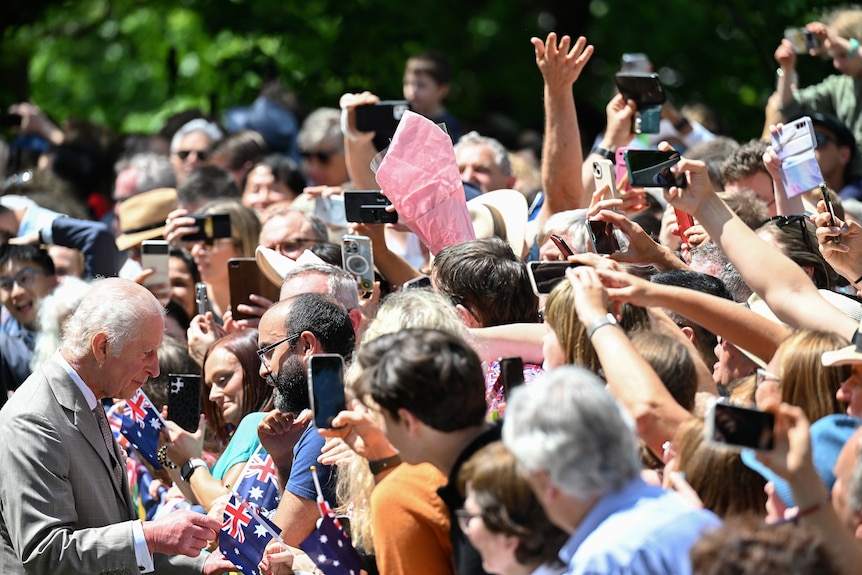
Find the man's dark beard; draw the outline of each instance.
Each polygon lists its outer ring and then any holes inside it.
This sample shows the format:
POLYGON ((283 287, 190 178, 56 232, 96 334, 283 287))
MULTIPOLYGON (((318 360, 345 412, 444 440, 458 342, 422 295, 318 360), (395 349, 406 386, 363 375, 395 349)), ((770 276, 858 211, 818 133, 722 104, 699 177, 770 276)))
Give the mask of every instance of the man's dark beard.
POLYGON ((298 355, 290 355, 283 362, 275 381, 274 405, 280 412, 297 414, 310 407, 308 388, 307 371, 298 355))

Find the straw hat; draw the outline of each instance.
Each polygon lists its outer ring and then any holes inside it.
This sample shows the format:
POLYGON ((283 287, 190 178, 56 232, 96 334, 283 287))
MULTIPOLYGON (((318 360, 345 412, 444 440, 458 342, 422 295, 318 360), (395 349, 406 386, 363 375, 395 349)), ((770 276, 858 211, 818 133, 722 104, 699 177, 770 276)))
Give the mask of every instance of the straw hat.
POLYGON ((511 189, 501 189, 485 193, 468 201, 467 204, 477 240, 496 236, 506 240, 510 245, 516 257, 521 258, 524 248, 528 215, 528 207, 526 199, 522 193, 511 189))
POLYGON ((117 248, 121 251, 131 248, 146 240, 159 238, 163 236, 167 215, 177 207, 177 191, 173 188, 161 188, 136 194, 120 203, 118 216, 121 235, 117 237, 116 242, 117 248))

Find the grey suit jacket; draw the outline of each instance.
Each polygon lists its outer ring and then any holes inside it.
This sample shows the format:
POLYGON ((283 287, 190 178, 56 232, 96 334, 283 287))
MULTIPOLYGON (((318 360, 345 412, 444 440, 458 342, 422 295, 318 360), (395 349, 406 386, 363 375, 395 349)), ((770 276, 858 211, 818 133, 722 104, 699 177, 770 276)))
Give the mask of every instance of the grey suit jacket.
MULTIPOLYGON (((136 518, 126 481, 119 485, 112 471, 110 458, 97 422, 80 391, 59 362, 51 358, 30 376, 0 412, 0 574, 105 574, 138 573, 131 524, 136 518)), ((157 573, 200 573, 203 559, 154 555, 157 573)), ((115 441, 113 455, 121 461, 115 441)))

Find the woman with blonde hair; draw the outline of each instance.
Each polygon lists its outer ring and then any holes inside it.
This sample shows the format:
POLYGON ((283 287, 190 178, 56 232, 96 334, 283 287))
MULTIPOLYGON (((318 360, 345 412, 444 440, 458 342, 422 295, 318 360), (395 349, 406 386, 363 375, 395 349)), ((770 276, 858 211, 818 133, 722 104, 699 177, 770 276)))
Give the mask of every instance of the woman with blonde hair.
POLYGON ((806 329, 796 332, 782 342, 765 369, 758 369, 756 377, 755 401, 759 407, 776 400, 800 407, 809 421, 813 422, 827 415, 845 413, 846 406, 837 400, 836 394, 841 385, 850 375, 850 366, 824 366, 821 359, 823 353, 844 347, 848 345, 847 339, 833 333, 806 329))

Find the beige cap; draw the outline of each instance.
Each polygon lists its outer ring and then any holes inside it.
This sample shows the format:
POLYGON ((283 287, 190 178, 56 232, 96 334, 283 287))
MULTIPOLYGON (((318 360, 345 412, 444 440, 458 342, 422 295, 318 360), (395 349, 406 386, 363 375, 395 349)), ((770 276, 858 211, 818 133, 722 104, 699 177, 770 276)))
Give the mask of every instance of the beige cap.
POLYGON ((136 194, 125 200, 119 205, 118 219, 121 233, 116 240, 117 248, 121 251, 131 248, 146 240, 159 238, 163 236, 167 217, 177 206, 177 191, 173 188, 160 188, 136 194))

